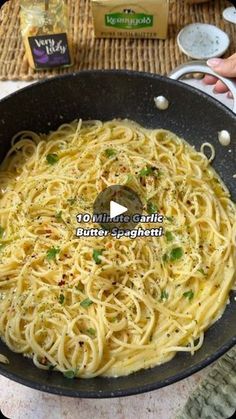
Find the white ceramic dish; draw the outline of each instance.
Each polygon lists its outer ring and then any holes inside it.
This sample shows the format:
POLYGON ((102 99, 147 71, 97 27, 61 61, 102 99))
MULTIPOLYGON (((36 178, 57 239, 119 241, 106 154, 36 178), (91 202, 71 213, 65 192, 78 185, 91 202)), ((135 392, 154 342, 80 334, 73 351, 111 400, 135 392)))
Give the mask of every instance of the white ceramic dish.
POLYGON ((232 6, 233 7, 230 7, 226 8, 223 12, 223 18, 227 21, 231 23, 232 23, 236 24, 236 8, 232 6))
POLYGON ((181 51, 189 57, 196 59, 203 59, 205 60, 210 58, 222 56, 229 46, 230 42, 228 35, 223 31, 217 27, 213 25, 201 23, 195 23, 185 26, 179 33, 177 37, 177 42, 179 47, 181 51))

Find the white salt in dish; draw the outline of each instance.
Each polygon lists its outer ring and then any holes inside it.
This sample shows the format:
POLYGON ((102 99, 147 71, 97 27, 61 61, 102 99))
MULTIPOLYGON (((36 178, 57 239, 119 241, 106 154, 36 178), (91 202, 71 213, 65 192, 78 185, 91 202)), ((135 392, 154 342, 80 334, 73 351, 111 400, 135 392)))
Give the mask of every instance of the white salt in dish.
POLYGON ((195 59, 207 59, 222 56, 229 46, 230 42, 228 35, 223 31, 217 27, 213 25, 200 23, 196 23, 185 26, 179 33, 177 37, 177 42, 180 50, 188 56, 195 59))

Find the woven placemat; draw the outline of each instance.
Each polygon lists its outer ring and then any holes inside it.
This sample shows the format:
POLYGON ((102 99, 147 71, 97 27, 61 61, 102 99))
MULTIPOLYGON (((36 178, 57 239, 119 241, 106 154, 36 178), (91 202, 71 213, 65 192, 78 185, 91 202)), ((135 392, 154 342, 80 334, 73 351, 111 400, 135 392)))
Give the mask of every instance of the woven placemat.
POLYGON ((220 358, 211 369, 209 373, 196 389, 190 396, 182 411, 177 415, 176 419, 227 419, 234 416, 233 415, 236 409, 236 345, 228 353, 220 358))
POLYGON ((29 80, 43 78, 58 74, 62 74, 83 69, 127 69, 166 74, 188 59, 179 51, 176 40, 177 33, 184 25, 194 22, 203 22, 215 24, 225 30, 231 37, 231 47, 226 54, 235 53, 236 25, 225 22, 222 18, 222 10, 230 4, 224 0, 217 0, 198 5, 189 5, 183 0, 170 0, 169 32, 167 40, 113 39, 94 39, 90 4, 90 0, 68 0, 70 19, 70 25, 74 47, 74 66, 70 68, 36 72, 29 68, 25 54, 20 33, 19 20, 19 0, 9 0, 2 8, 0 12, 0 80, 29 80))

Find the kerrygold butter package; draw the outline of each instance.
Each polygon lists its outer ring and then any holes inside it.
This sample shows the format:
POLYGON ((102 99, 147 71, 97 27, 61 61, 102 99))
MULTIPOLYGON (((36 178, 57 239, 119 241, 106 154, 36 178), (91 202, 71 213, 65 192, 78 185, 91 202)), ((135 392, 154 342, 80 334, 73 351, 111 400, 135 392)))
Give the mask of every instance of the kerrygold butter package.
POLYGON ((167 35, 169 4, 169 0, 132 0, 128 1, 122 0, 91 0, 94 25, 95 37, 124 38, 122 37, 137 38, 156 38, 165 39, 167 35))

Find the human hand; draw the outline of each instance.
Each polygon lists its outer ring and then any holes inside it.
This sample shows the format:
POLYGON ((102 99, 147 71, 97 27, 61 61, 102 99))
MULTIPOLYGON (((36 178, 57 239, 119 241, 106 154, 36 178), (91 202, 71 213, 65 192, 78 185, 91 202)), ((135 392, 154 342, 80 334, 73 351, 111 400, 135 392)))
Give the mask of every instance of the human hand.
MULTIPOLYGON (((216 58, 210 59, 207 61, 207 65, 213 70, 220 75, 229 78, 235 78, 235 83, 236 81, 236 53, 226 59, 216 58)), ((204 78, 204 82, 209 85, 215 85, 214 90, 215 93, 224 93, 228 92, 228 95, 230 97, 232 97, 232 94, 228 90, 224 83, 219 80, 215 77, 210 75, 206 75, 204 78)))

